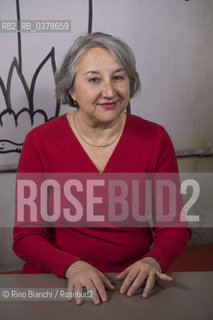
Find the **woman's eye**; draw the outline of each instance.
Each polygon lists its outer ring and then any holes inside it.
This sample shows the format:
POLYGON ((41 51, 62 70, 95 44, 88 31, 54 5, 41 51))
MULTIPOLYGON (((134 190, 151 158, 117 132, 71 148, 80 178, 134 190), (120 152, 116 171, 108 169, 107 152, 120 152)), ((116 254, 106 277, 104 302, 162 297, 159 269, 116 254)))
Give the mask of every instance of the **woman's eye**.
POLYGON ((89 79, 89 82, 96 83, 100 82, 100 79, 98 78, 94 78, 96 77, 89 79))
POLYGON ((119 80, 123 80, 125 78, 123 76, 117 75, 118 76, 113 76, 113 80, 117 80, 115 81, 119 80))

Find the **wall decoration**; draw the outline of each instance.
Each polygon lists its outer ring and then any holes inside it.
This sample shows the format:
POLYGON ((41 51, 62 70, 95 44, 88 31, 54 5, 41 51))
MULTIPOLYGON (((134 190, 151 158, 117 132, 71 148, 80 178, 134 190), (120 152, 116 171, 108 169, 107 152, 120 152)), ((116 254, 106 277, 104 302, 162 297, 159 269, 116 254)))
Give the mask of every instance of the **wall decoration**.
MULTIPOLYGON (((46 122, 60 115, 61 108, 60 104, 56 99, 55 104, 55 108, 51 115, 48 114, 44 107, 36 108, 35 103, 34 94, 37 80, 42 70, 49 61, 50 65, 49 72, 51 72, 53 79, 56 70, 55 47, 50 48, 50 50, 36 68, 32 74, 32 79, 30 83, 25 78, 23 67, 24 61, 23 62, 22 32, 17 32, 17 37, 18 57, 14 57, 10 66, 6 82, 0 76, 0 90, 2 91, 3 99, 3 105, 0 106, 0 169, 5 170, 11 170, 16 169, 18 157, 16 156, 20 154, 24 142, 24 138, 28 131, 34 127, 36 117, 40 120, 40 124, 46 122), (24 90, 26 105, 22 106, 15 106, 11 99, 12 91, 11 83, 12 83, 15 72, 17 77, 23 88, 22 93, 24 90), (14 127, 18 129, 20 125, 20 119, 24 116, 30 118, 30 125, 24 133, 22 128, 23 135, 14 134, 9 130, 4 130, 7 123, 6 118, 11 117, 13 122, 14 127), (13 154, 12 161, 8 161, 10 158, 5 156, 9 154, 13 154)), ((92 32, 92 0, 89 0, 87 4, 88 8, 88 33, 92 32)), ((17 25, 19 25, 21 21, 21 12, 20 1, 16 0, 16 3, 14 0, 14 6, 16 7, 17 25)), ((13 130, 14 133, 19 131, 17 130, 13 130)), ((22 1, 23 6, 25 5, 22 1)))

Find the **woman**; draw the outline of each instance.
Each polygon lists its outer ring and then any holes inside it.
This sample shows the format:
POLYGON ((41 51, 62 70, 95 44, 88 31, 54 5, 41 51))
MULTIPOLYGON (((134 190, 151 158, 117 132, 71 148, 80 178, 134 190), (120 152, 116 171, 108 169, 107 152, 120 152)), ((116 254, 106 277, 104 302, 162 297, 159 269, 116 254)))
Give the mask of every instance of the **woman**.
MULTIPOLYGON (((140 82, 133 54, 129 47, 122 41, 109 35, 101 33, 93 33, 78 38, 68 52, 61 67, 56 76, 56 97, 63 103, 76 107, 75 111, 55 119, 33 130, 27 135, 20 159, 18 172, 69 172, 102 173, 121 172, 125 173, 138 172, 178 172, 176 159, 173 147, 168 135, 162 127, 139 117, 124 113, 130 100, 140 88, 140 82)), ((14 232, 14 250, 19 257, 26 261, 23 273, 52 273, 68 279, 68 289, 95 288, 98 293, 93 300, 96 305, 107 300, 106 289, 115 290, 114 286, 102 272, 117 272, 116 280, 123 280, 120 293, 130 296, 147 280, 142 295, 143 299, 147 297, 155 283, 156 279, 169 281, 173 279, 164 273, 168 267, 187 245, 191 235, 190 230, 186 228, 154 228, 154 237, 150 228, 56 228, 52 230, 44 228, 27 228, 15 227, 14 232)), ((75 302, 81 304, 81 298, 75 302)))

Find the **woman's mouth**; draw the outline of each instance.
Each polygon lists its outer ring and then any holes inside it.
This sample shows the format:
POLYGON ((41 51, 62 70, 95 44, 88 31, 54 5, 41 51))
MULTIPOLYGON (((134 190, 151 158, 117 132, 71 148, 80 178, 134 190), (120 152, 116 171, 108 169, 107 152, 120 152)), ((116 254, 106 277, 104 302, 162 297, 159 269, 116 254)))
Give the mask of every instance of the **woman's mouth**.
POLYGON ((114 109, 116 106, 116 102, 110 102, 112 103, 107 103, 99 104, 102 108, 107 109, 114 109))

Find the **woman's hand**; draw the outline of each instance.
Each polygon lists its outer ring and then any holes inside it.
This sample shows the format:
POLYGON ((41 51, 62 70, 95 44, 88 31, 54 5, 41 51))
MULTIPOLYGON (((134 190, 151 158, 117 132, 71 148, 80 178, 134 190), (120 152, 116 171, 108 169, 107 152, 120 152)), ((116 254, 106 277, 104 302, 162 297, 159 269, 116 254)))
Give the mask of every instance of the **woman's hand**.
MULTIPOLYGON (((95 295, 93 299, 94 304, 99 304, 107 301, 107 296, 106 292, 105 287, 110 290, 114 290, 115 288, 107 277, 97 269, 91 265, 81 260, 77 260, 67 269, 65 276, 68 280, 68 289, 74 290, 78 290, 78 292, 81 292, 83 287, 86 287, 87 290, 95 289, 95 295)), ((76 304, 82 304, 82 299, 80 298, 76 298, 76 304)))
POLYGON ((142 295, 143 298, 146 298, 149 294, 157 279, 162 280, 168 281, 172 281, 173 278, 163 273, 160 265, 154 258, 150 257, 146 257, 138 261, 131 265, 118 275, 114 278, 117 280, 121 280, 125 279, 120 289, 120 293, 123 294, 127 292, 127 296, 132 296, 135 292, 143 283, 147 278, 147 281, 144 289, 142 295))

